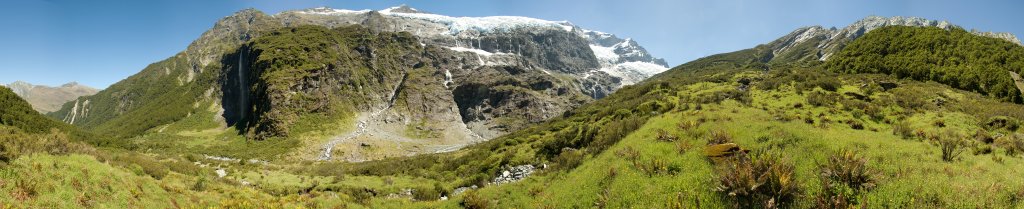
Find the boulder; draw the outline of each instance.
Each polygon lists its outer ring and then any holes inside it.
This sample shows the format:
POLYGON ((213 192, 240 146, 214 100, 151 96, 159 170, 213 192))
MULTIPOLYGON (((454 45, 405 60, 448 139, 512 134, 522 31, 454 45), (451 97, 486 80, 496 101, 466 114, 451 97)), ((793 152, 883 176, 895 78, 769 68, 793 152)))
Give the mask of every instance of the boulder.
POLYGON ((734 143, 726 143, 722 144, 709 145, 704 151, 705 156, 710 157, 725 157, 730 156, 739 152, 748 152, 748 150, 743 149, 738 145, 734 143))

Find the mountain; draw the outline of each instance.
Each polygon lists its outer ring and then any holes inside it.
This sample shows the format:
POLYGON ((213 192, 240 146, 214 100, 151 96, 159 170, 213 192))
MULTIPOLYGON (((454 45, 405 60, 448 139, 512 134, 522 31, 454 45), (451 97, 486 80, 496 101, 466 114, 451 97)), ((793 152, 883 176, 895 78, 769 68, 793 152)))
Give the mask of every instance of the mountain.
MULTIPOLYGON (((821 26, 813 26, 800 28, 778 39, 767 44, 772 51, 772 56, 785 59, 806 60, 814 60, 825 61, 852 41, 875 29, 890 26, 934 27, 948 30, 961 27, 945 21, 930 20, 918 17, 903 17, 899 16, 889 17, 869 16, 841 29, 833 27, 827 29, 821 26)), ((980 32, 972 30, 973 34, 989 37, 1003 39, 1021 46, 1021 41, 1012 34, 1008 33, 980 32)))
MULTIPOLYGON (((865 32, 832 48, 818 48, 823 36, 778 50, 789 36, 767 44, 690 61, 596 99, 579 89, 580 75, 612 77, 599 70, 575 71, 574 67, 592 67, 584 56, 567 56, 572 49, 596 48, 585 42, 563 46, 529 46, 517 52, 437 45, 414 33, 385 31, 362 25, 285 25, 255 10, 246 10, 221 21, 186 50, 92 96, 82 98, 84 106, 69 107, 50 116, 80 116, 75 124, 104 133, 92 142, 122 142, 94 149, 62 147, 60 126, 74 128, 40 116, 12 92, 0 87, 0 194, 0 204, 42 208, 143 207, 280 208, 898 208, 1021 208, 1024 204, 1024 157, 1024 107, 988 90, 1007 90, 1006 74, 1018 81, 1024 46, 956 28, 889 25, 865 32), (492 139, 465 144, 492 123, 521 124, 492 139), (522 55, 546 47, 567 49, 540 57, 522 55), (977 85, 993 81, 1002 86, 977 85), (21 133, 26 126, 34 133, 21 133)), ((384 19, 367 10, 367 25, 384 25, 384 19)), ((421 11, 401 6, 389 12, 417 13, 421 11)), ((574 42, 572 36, 550 35, 574 42)))
MULTIPOLYGON (((775 57, 769 44, 717 55, 691 61, 568 112, 562 116, 456 152, 355 163, 323 163, 310 170, 341 168, 333 171, 364 176, 400 176, 427 182, 414 191, 438 191, 441 201, 414 195, 414 203, 392 205, 371 201, 397 197, 383 187, 379 191, 389 195, 365 195, 367 207, 522 208, 636 207, 641 208, 875 208, 1020 207, 1021 203, 1009 199, 1022 197, 1020 189, 986 191, 994 184, 1009 188, 1020 188, 1024 183, 1004 177, 1021 175, 1024 162, 1019 153, 1024 146, 1024 135, 1019 125, 1024 118, 1024 105, 1007 102, 959 87, 926 80, 907 79, 891 72, 866 72, 813 59, 794 59, 775 57), (429 181, 437 181, 432 190, 429 181)), ((970 54, 1019 54, 1021 45, 952 28, 886 26, 873 29, 837 49, 830 60, 869 60, 876 56, 918 54, 934 60, 960 59, 956 53, 923 54, 915 43, 927 46, 938 40, 963 41, 970 44, 934 44, 970 54), (892 46, 877 51, 875 46, 892 46)), ((983 56, 978 59, 961 59, 957 64, 1013 68, 1014 62, 992 63, 983 56)))
POLYGON ((664 61, 653 57, 634 41, 595 31, 585 30, 566 22, 556 22, 523 17, 452 17, 426 13, 407 7, 395 7, 378 11, 357 11, 323 8, 290 11, 269 15, 250 9, 240 11, 219 21, 179 54, 148 66, 140 72, 94 95, 64 104, 61 110, 48 114, 69 123, 116 138, 161 134, 167 127, 194 126, 180 132, 209 130, 218 127, 232 127, 245 138, 258 140, 308 138, 328 138, 323 144, 294 143, 304 150, 319 149, 320 158, 329 158, 335 151, 351 160, 375 159, 390 156, 449 151, 553 118, 580 105, 603 97, 621 87, 667 69, 664 61), (381 149, 368 151, 362 145, 380 145, 381 149), (305 137, 308 132, 333 136, 305 137), (299 58, 309 54, 319 54, 315 57, 299 58), (309 37, 295 31, 310 32, 309 37))
POLYGON ((355 24, 362 24, 375 30, 390 31, 407 31, 423 39, 425 43, 447 47, 457 50, 476 52, 482 56, 487 57, 494 53, 505 53, 516 54, 541 65, 547 69, 584 77, 583 82, 592 97, 599 98, 622 85, 632 84, 658 73, 667 70, 667 64, 663 59, 655 58, 636 42, 631 39, 622 39, 612 34, 584 29, 566 21, 549 21, 525 17, 507 16, 479 17, 453 17, 428 13, 404 5, 377 11, 364 10, 356 11, 323 7, 304 10, 283 12, 274 16, 282 20, 285 25, 315 24, 329 26, 355 24), (595 79, 586 79, 593 74, 607 74, 618 79, 610 84, 591 84, 595 79))
POLYGON ((35 85, 22 81, 17 81, 10 84, 5 85, 18 95, 29 102, 35 110, 44 113, 52 112, 60 109, 63 104, 76 99, 79 97, 92 95, 99 91, 99 90, 73 82, 62 85, 58 87, 52 87, 39 85, 35 85))
MULTIPOLYGON (((87 133, 79 130, 71 126, 49 118, 35 111, 31 105, 25 100, 18 96, 16 92, 5 86, 0 86, 0 126, 13 127, 19 131, 33 134, 48 133, 52 131, 59 132, 69 135, 74 139, 79 140, 86 140, 92 136, 87 133)), ((22 82, 15 82, 12 86, 16 88, 20 86, 32 86, 22 82)))

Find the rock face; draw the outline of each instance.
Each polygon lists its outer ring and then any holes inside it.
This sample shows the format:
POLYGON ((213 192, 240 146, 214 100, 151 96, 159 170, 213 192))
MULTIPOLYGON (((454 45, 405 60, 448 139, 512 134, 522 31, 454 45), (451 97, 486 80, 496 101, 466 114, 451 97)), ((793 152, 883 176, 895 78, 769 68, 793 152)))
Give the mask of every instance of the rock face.
MULTIPOLYGON (((841 29, 833 28, 824 28, 820 26, 813 26, 800 28, 768 44, 772 51, 773 58, 780 58, 790 60, 818 60, 823 61, 842 49, 846 44, 872 30, 887 26, 939 27, 947 30, 957 26, 945 21, 930 20, 917 17, 889 17, 869 16, 841 29)), ((1012 34, 1008 33, 999 33, 971 31, 977 35, 1002 39, 1021 45, 1021 41, 1012 34)))
MULTIPOLYGON (((488 55, 498 53, 512 55, 528 60, 548 70, 575 75, 581 84, 591 77, 585 76, 599 72, 603 72, 619 79, 608 88, 615 90, 620 86, 634 83, 666 70, 668 66, 665 61, 654 57, 632 39, 621 39, 612 34, 584 29, 564 21, 549 21, 524 17, 503 16, 483 17, 452 17, 428 13, 404 6, 399 6, 377 11, 363 10, 359 11, 325 8, 318 8, 296 11, 288 11, 273 15, 285 25, 299 25, 310 24, 331 27, 358 24, 380 31, 402 31, 409 32, 418 37, 425 43, 466 51, 480 52, 488 55)), ((600 92, 592 95, 604 95, 610 92, 600 92)), ((606 83, 607 81, 598 82, 590 81, 590 83, 606 83)), ((595 79, 606 79, 601 76, 595 79)))
POLYGON ((39 85, 35 85, 22 81, 17 81, 10 84, 5 85, 21 97, 30 103, 35 110, 41 113, 47 113, 59 110, 64 103, 75 100, 80 97, 92 95, 98 92, 99 90, 73 82, 62 85, 58 87, 52 87, 39 85))

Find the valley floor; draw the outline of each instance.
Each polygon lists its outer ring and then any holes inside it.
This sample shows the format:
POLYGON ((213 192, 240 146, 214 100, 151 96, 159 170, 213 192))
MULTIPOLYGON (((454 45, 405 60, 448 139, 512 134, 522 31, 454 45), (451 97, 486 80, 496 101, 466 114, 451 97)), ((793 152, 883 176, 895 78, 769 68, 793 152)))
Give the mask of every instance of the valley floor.
POLYGON ((102 149, 91 154, 52 155, 38 154, 23 156, 0 169, 0 202, 8 206, 55 208, 95 207, 102 208, 204 207, 251 208, 679 208, 787 207, 812 208, 847 204, 873 208, 1024 208, 1024 160, 1012 141, 1021 134, 1008 128, 991 126, 981 115, 999 115, 1021 109, 1019 105, 998 103, 969 92, 953 90, 939 84, 903 81, 897 89, 876 92, 858 82, 879 77, 866 75, 840 76, 843 84, 830 91, 817 86, 805 89, 792 84, 749 88, 736 96, 720 97, 737 92, 740 78, 768 76, 754 71, 737 73, 720 82, 698 82, 642 92, 670 104, 657 109, 634 131, 628 132, 617 143, 592 154, 563 147, 559 156, 543 161, 544 142, 564 137, 558 134, 584 124, 533 129, 458 151, 359 163, 294 161, 287 158, 267 161, 227 161, 157 153, 144 154, 102 149), (743 178, 741 173, 764 177, 748 179, 760 185, 778 186, 789 193, 740 193, 727 185, 728 178, 743 178), (865 179, 860 183, 837 190, 826 175, 826 165, 861 166, 849 175, 865 179), (498 183, 493 177, 516 165, 534 165, 537 170, 521 181, 498 183), (769 173, 738 170, 746 162, 768 162, 769 173), (944 159, 943 137, 961 140, 950 159, 944 159), (909 95, 924 98, 918 110, 904 104, 909 95), (718 154, 717 147, 732 144, 738 148, 718 154), (485 170, 472 170, 471 164, 486 164, 485 170), (944 99, 940 107, 930 102, 935 98, 944 99), (464 176, 460 173, 475 173, 479 176, 464 176))

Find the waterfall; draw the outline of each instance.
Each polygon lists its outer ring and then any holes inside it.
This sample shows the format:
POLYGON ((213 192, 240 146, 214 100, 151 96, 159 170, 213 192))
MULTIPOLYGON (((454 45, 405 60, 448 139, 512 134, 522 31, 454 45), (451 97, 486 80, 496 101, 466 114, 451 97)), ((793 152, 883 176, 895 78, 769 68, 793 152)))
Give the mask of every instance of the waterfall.
POLYGON ((239 54, 238 65, 238 70, 237 74, 238 78, 238 87, 239 95, 238 93, 239 105, 239 119, 241 120, 245 118, 247 113, 248 103, 247 78, 245 74, 245 64, 244 59, 247 52, 247 47, 243 46, 238 54, 239 54))

